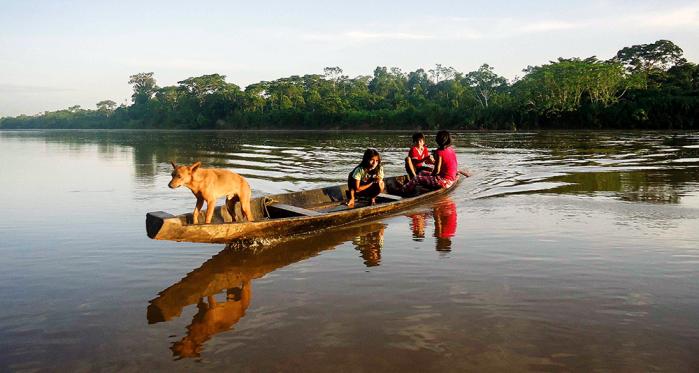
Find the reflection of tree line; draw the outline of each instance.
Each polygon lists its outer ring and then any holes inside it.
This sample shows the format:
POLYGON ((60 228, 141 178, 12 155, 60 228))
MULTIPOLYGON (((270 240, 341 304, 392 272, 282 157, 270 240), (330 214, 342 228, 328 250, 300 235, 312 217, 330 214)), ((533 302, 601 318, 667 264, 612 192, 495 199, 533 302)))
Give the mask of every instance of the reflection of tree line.
POLYGON ((572 174, 556 178, 557 181, 562 181, 570 184, 557 188, 554 192, 567 194, 572 193, 615 192, 623 200, 633 202, 680 203, 680 191, 683 184, 696 182, 696 173, 691 170, 668 170, 628 172, 597 172, 572 174))
POLYGON ((234 135, 223 132, 209 132, 207 137, 200 134, 192 137, 192 133, 172 131, 46 131, 35 133, 24 132, 14 133, 6 133, 2 136, 12 137, 19 140, 26 139, 33 141, 40 140, 49 144, 62 144, 70 146, 72 152, 79 152, 84 148, 96 145, 98 155, 111 156, 121 151, 122 148, 131 148, 136 176, 142 178, 153 178, 158 172, 157 168, 158 164, 167 164, 171 160, 177 160, 184 155, 191 156, 196 154, 197 158, 210 164, 224 165, 220 157, 218 159, 210 154, 240 152, 240 144, 247 136, 238 134, 234 135))
MULTIPOLYGON (((308 237, 297 238, 272 244, 257 252, 237 248, 230 246, 206 262, 199 268, 194 270, 181 280, 159 293, 158 297, 150 301, 147 311, 147 319, 150 324, 167 321, 179 317, 185 307, 196 303, 197 311, 188 327, 186 335, 171 345, 172 354, 178 358, 196 357, 200 355, 206 342, 216 334, 229 330, 243 317, 251 301, 253 280, 262 277, 275 270, 316 255, 325 250, 329 250, 344 242, 351 241, 360 252, 366 267, 379 266, 384 242, 385 225, 378 223, 370 223, 363 225, 336 229, 308 237)), ((413 237, 419 238, 420 230, 424 239, 425 222, 432 216, 435 226, 436 250, 441 251, 450 250, 452 238, 456 229, 456 206, 451 200, 436 205, 431 212, 411 215, 412 221, 421 220, 424 224, 413 226, 413 237)))
MULTIPOLYGON (((168 131, 46 131, 42 132, 4 132, 3 137, 18 139, 39 139, 47 143, 64 144, 79 152, 82 147, 96 146, 98 154, 108 156, 121 152, 124 147, 133 149, 133 162, 136 176, 141 182, 150 183, 162 170, 161 165, 169 170, 169 160, 185 162, 199 160, 209 167, 230 167, 229 160, 237 154, 246 151, 242 144, 277 144, 282 148, 290 146, 305 146, 309 144, 327 144, 336 148, 348 146, 343 137, 336 134, 305 133, 301 136, 292 136, 284 132, 168 131)), ((465 141, 506 148, 547 149, 551 152, 540 160, 584 154, 617 154, 651 148, 660 145, 680 148, 673 157, 697 158, 698 149, 686 149, 681 146, 697 144, 688 134, 659 135, 655 133, 652 138, 620 134, 587 132, 568 134, 542 132, 529 135, 503 134, 492 134, 464 135, 465 141), (602 146, 607 141, 619 141, 620 145, 602 146), (634 140, 634 146, 628 145, 634 140)), ((644 170, 636 172, 610 172, 576 173, 553 180, 576 184, 558 188, 556 192, 573 193, 607 191, 619 193, 622 199, 630 201, 640 201, 678 203, 684 186, 697 181, 696 172, 691 169, 671 168, 660 170, 644 170)), ((371 141, 379 148, 396 147, 396 136, 392 134, 373 134, 373 140, 353 135, 352 141, 362 142, 371 141)), ((259 169, 264 170, 266 159, 260 159, 259 169)), ((282 159, 289 156, 280 152, 282 159)), ((246 169, 257 169, 248 165, 246 169)))
MULTIPOLYGON (((112 156, 127 148, 132 148, 134 170, 137 178, 151 180, 162 171, 158 170, 158 165, 168 165, 171 160, 184 163, 200 160, 209 167, 227 167, 229 159, 244 151, 242 144, 256 144, 278 140, 286 145, 295 143, 288 134, 220 131, 202 131, 198 132, 184 131, 47 131, 34 133, 26 132, 6 133, 2 135, 20 140, 24 139, 39 140, 49 144, 62 144, 70 146, 72 152, 80 152, 95 145, 99 156, 112 156)), ((311 136, 304 135, 303 140, 304 144, 318 140, 311 136)), ((245 159, 254 162, 255 158, 249 157, 245 159)), ((247 165, 248 170, 256 167, 247 165)), ((262 164, 267 159, 260 159, 262 164)), ((264 166, 259 167, 262 171, 264 166)))
MULTIPOLYGON (((231 168, 231 161, 243 155, 246 162, 245 169, 264 171, 269 170, 270 156, 278 157, 278 162, 288 164, 295 163, 304 168, 319 167, 307 164, 309 160, 332 163, 349 160, 341 159, 334 159, 328 155, 327 150, 356 152, 363 151, 369 143, 380 150, 406 145, 406 151, 410 140, 406 133, 405 143, 393 133, 363 133, 341 134, 334 132, 322 132, 266 131, 181 131, 147 130, 84 130, 80 131, 32 131, 2 132, 2 138, 10 138, 14 141, 40 141, 50 144, 68 145, 73 153, 92 151, 92 147, 96 148, 98 155, 108 159, 123 152, 125 148, 132 148, 134 175, 141 181, 152 182, 156 175, 167 175, 170 171, 170 161, 181 163, 200 161, 207 167, 231 168), (245 145, 259 145, 270 146, 269 151, 258 158, 254 158, 254 148, 245 145), (324 159, 314 159, 307 153, 309 148, 313 148, 315 152, 323 152, 324 159), (288 149, 300 149, 301 156, 289 155, 288 149), (250 162, 259 162, 259 165, 251 165, 250 162), (168 171, 163 173, 163 167, 168 171)), ((241 174, 248 177, 243 170, 237 170, 241 174)))

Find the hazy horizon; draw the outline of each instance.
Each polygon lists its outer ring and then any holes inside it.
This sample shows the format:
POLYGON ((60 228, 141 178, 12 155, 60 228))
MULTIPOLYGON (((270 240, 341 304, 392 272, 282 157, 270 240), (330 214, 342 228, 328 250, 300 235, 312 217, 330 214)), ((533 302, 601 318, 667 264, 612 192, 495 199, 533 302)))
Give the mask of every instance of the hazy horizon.
POLYGON ((225 2, 208 2, 195 7, 183 2, 124 2, 117 6, 80 1, 70 2, 31 1, 0 4, 0 117, 60 110, 76 104, 92 110, 98 101, 109 99, 119 103, 130 102, 129 76, 141 72, 154 72, 159 86, 175 85, 177 81, 204 74, 219 73, 242 88, 252 83, 296 75, 321 74, 325 66, 340 66, 348 76, 371 75, 376 66, 399 67, 405 72, 432 68, 438 63, 465 72, 476 70, 483 63, 491 64, 497 73, 509 79, 523 75, 521 70, 530 65, 539 65, 560 57, 589 57, 610 58, 623 47, 664 39, 671 40, 684 50, 684 57, 693 62, 699 59, 699 3, 692 1, 616 1, 568 2, 538 1, 532 4, 512 4, 501 1, 478 1, 464 4, 442 0, 427 4, 410 1, 395 5, 360 0, 348 8, 337 2, 328 2, 322 6, 306 1, 290 4, 275 1, 262 4, 233 4, 225 2))

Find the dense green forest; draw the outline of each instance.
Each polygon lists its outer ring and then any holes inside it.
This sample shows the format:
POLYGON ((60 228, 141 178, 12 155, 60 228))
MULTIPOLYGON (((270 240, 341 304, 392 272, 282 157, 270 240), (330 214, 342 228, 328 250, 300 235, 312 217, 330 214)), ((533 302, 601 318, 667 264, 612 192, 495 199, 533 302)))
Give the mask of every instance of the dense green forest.
POLYGON ((251 84, 243 90, 235 84, 226 82, 224 75, 212 74, 184 79, 175 86, 159 87, 152 72, 132 75, 129 82, 133 87, 132 104, 119 106, 111 99, 98 102, 95 111, 74 106, 67 109, 30 116, 25 115, 0 119, 1 129, 72 128, 221 129, 491 129, 504 130, 561 128, 604 129, 697 129, 699 114, 699 66, 684 59, 682 49, 670 41, 660 40, 653 43, 625 47, 609 60, 595 58, 562 58, 540 66, 530 66, 523 70, 524 75, 510 82, 485 63, 476 71, 463 73, 439 64, 426 71, 422 69, 406 73, 397 68, 376 67, 372 76, 347 77, 339 67, 326 67, 323 74, 294 76, 251 84))

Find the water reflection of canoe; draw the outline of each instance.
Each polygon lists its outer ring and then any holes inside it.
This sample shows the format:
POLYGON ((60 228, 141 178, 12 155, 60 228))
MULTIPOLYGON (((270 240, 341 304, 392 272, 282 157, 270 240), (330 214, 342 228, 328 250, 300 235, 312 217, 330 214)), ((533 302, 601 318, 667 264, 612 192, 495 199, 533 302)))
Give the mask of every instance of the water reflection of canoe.
POLYGON ((241 239, 258 239, 280 237, 306 233, 330 227, 340 226, 359 221, 393 213, 413 206, 444 194, 455 188, 458 182, 454 183, 450 188, 431 191, 418 188, 419 192, 411 196, 401 196, 400 188, 408 179, 404 176, 386 178, 386 192, 378 196, 375 205, 370 206, 367 201, 358 200, 353 208, 348 208, 341 203, 345 200, 347 185, 343 185, 289 193, 264 196, 252 200, 251 206, 254 222, 243 222, 239 205, 234 207, 238 222, 235 222, 225 207, 216 207, 212 223, 192 225, 192 214, 173 215, 160 211, 148 213, 146 217, 146 228, 148 236, 153 239, 213 243, 223 243, 241 239))
POLYGON ((237 250, 234 246, 229 246, 207 261, 199 268, 192 271, 177 283, 160 292, 158 297, 150 301, 147 312, 148 323, 155 323, 169 320, 180 315, 183 308, 189 305, 197 303, 201 298, 215 295, 226 289, 238 287, 253 280, 261 277, 275 270, 314 256, 323 251, 331 249, 342 243, 383 229, 383 224, 377 223, 366 223, 361 225, 349 225, 325 234, 318 234, 288 239, 279 241, 259 251, 247 250, 237 250))
POLYGON ((341 243, 383 231, 385 225, 378 223, 367 223, 359 225, 349 225, 324 234, 314 234, 282 240, 265 247, 263 251, 239 250, 231 245, 191 272, 178 282, 159 293, 158 297, 150 301, 147 311, 147 319, 149 324, 167 321, 180 316, 185 307, 196 303, 198 311, 188 326, 186 335, 171 345, 172 354, 179 358, 195 357, 200 355, 207 341, 217 334, 229 330, 244 317, 252 298, 252 281, 275 270, 314 256, 325 250, 332 249, 341 243), (224 300, 219 294, 225 291, 224 300))

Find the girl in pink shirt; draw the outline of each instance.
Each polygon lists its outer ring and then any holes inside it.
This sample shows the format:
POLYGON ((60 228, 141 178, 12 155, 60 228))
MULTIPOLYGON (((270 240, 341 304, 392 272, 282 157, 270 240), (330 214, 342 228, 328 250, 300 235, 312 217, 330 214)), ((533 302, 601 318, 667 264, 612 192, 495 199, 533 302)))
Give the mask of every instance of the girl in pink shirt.
POLYGON ((462 173, 465 177, 470 175, 466 172, 458 171, 458 161, 452 145, 452 139, 450 133, 445 130, 437 132, 436 139, 439 148, 435 152, 435 166, 431 175, 418 175, 409 181, 404 187, 404 192, 412 192, 417 184, 433 189, 448 188, 458 179, 458 173, 462 173))

